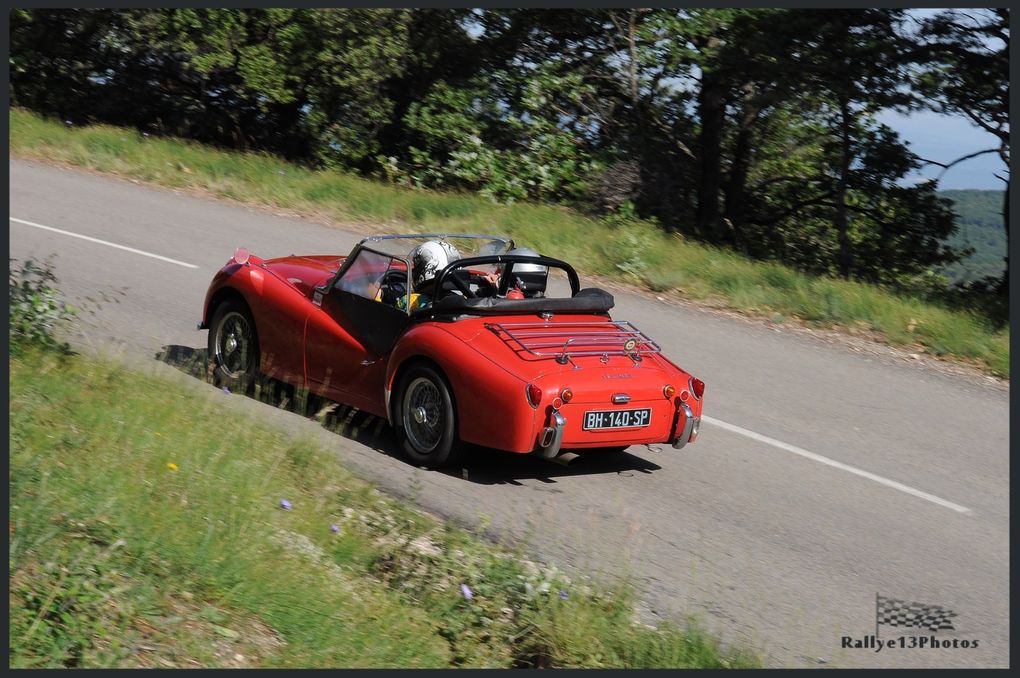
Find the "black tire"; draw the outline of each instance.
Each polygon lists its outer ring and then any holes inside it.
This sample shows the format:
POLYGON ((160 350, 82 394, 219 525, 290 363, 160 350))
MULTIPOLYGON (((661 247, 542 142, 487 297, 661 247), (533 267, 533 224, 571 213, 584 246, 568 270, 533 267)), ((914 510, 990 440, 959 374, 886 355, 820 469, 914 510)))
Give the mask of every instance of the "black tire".
POLYGON ((241 301, 229 300, 222 303, 215 309, 210 325, 208 340, 208 354, 214 383, 225 386, 232 391, 246 393, 253 391, 259 372, 260 359, 258 338, 255 323, 247 307, 241 301))
POLYGON ((456 417, 451 390, 444 376, 436 369, 428 365, 418 365, 409 369, 402 378, 394 408, 397 437, 406 456, 416 465, 434 469, 454 464, 461 458, 462 449, 457 439, 456 417))

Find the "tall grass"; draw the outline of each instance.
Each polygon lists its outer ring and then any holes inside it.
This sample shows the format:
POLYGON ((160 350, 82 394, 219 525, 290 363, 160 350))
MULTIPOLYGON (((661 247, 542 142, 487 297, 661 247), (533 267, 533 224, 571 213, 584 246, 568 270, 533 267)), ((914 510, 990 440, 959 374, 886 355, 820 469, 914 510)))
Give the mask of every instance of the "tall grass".
POLYGON ((756 665, 750 655, 728 655, 694 626, 654 629, 635 624, 629 593, 574 580, 390 499, 338 466, 334 455, 251 420, 226 415, 217 401, 231 396, 129 371, 114 363, 26 347, 10 358, 9 644, 11 666, 274 666, 278 667, 623 666, 715 667, 756 665))
POLYGON ((380 230, 507 233, 520 243, 569 261, 584 271, 638 284, 662 294, 706 301, 744 312, 781 319, 785 317, 823 326, 857 329, 893 344, 919 346, 933 354, 973 361, 998 376, 1009 376, 1009 328, 996 329, 982 315, 952 309, 869 285, 837 279, 807 275, 777 264, 753 261, 739 255, 674 237, 649 225, 588 218, 566 208, 532 204, 497 205, 477 196, 454 192, 411 190, 334 171, 312 171, 266 154, 228 152, 177 139, 146 137, 132 130, 107 126, 70 127, 22 110, 11 109, 11 152, 20 156, 60 161, 173 187, 197 189, 232 199, 319 215, 335 221, 358 221, 380 230))

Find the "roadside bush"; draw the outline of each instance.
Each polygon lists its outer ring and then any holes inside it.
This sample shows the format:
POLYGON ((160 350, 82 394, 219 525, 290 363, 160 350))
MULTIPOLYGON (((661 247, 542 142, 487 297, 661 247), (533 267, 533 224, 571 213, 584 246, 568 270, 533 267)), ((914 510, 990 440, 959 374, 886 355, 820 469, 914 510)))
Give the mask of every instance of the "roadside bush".
POLYGON ((58 338, 57 333, 61 325, 73 319, 77 313, 77 309, 62 300, 53 266, 51 256, 40 264, 31 259, 19 263, 14 258, 10 259, 9 280, 9 330, 12 349, 29 344, 65 352, 69 351, 69 345, 58 338))

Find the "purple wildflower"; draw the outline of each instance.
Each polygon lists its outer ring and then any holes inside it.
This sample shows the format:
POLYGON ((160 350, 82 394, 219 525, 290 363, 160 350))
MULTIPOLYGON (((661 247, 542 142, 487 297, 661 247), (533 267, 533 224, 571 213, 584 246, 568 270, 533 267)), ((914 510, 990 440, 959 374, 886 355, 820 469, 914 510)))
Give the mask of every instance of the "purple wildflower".
POLYGON ((334 524, 330 525, 330 529, 333 533, 337 533, 337 535, 341 531, 338 525, 334 524))
POLYGON ((568 594, 566 590, 560 590, 559 594, 560 598, 564 600, 568 599, 568 594))
POLYGON ((230 394, 231 392, 229 388, 227 387, 223 387, 222 391, 226 394, 230 394))
POLYGON ((147 132, 142 132, 142 136, 147 138, 151 135, 147 132))
POLYGON ((63 122, 68 126, 73 126, 73 121, 69 119, 67 119, 63 122))
POLYGON ((290 502, 287 500, 283 498, 281 498, 280 503, 280 508, 287 510, 290 510, 292 506, 290 502))
POLYGON ((473 593, 467 585, 462 583, 460 588, 462 593, 465 598, 469 600, 473 598, 473 593))

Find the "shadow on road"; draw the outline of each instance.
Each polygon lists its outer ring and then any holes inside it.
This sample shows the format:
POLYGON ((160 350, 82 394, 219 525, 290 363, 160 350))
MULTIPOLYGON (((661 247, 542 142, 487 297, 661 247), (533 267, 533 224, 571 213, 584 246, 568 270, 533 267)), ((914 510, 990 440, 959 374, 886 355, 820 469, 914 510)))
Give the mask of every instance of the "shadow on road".
MULTIPOLYGON (((460 477, 470 482, 487 485, 501 484, 522 485, 519 481, 531 479, 555 485, 557 477, 601 474, 616 474, 629 476, 638 473, 650 474, 662 467, 630 452, 606 452, 600 451, 582 452, 569 465, 563 465, 531 455, 518 454, 477 446, 470 446, 466 453, 460 469, 442 469, 448 475, 460 477)), ((631 448, 634 452, 651 453, 644 445, 631 448)), ((549 488, 554 493, 560 490, 549 488)))
MULTIPOLYGON (((612 452, 594 451, 580 454, 570 464, 560 464, 530 455, 516 454, 470 444, 461 464, 439 472, 475 483, 487 485, 503 484, 522 485, 519 481, 531 479, 555 485, 557 477, 613 473, 623 475, 654 472, 662 467, 630 452, 612 452)), ((410 464, 402 453, 391 428, 385 420, 353 407, 334 402, 271 378, 263 377, 248 398, 318 421, 328 430, 367 446, 385 455, 410 464)), ((207 369, 207 349, 168 344, 153 357, 195 378, 211 382, 207 369)), ((632 451, 649 452, 647 447, 632 447, 632 451)))

